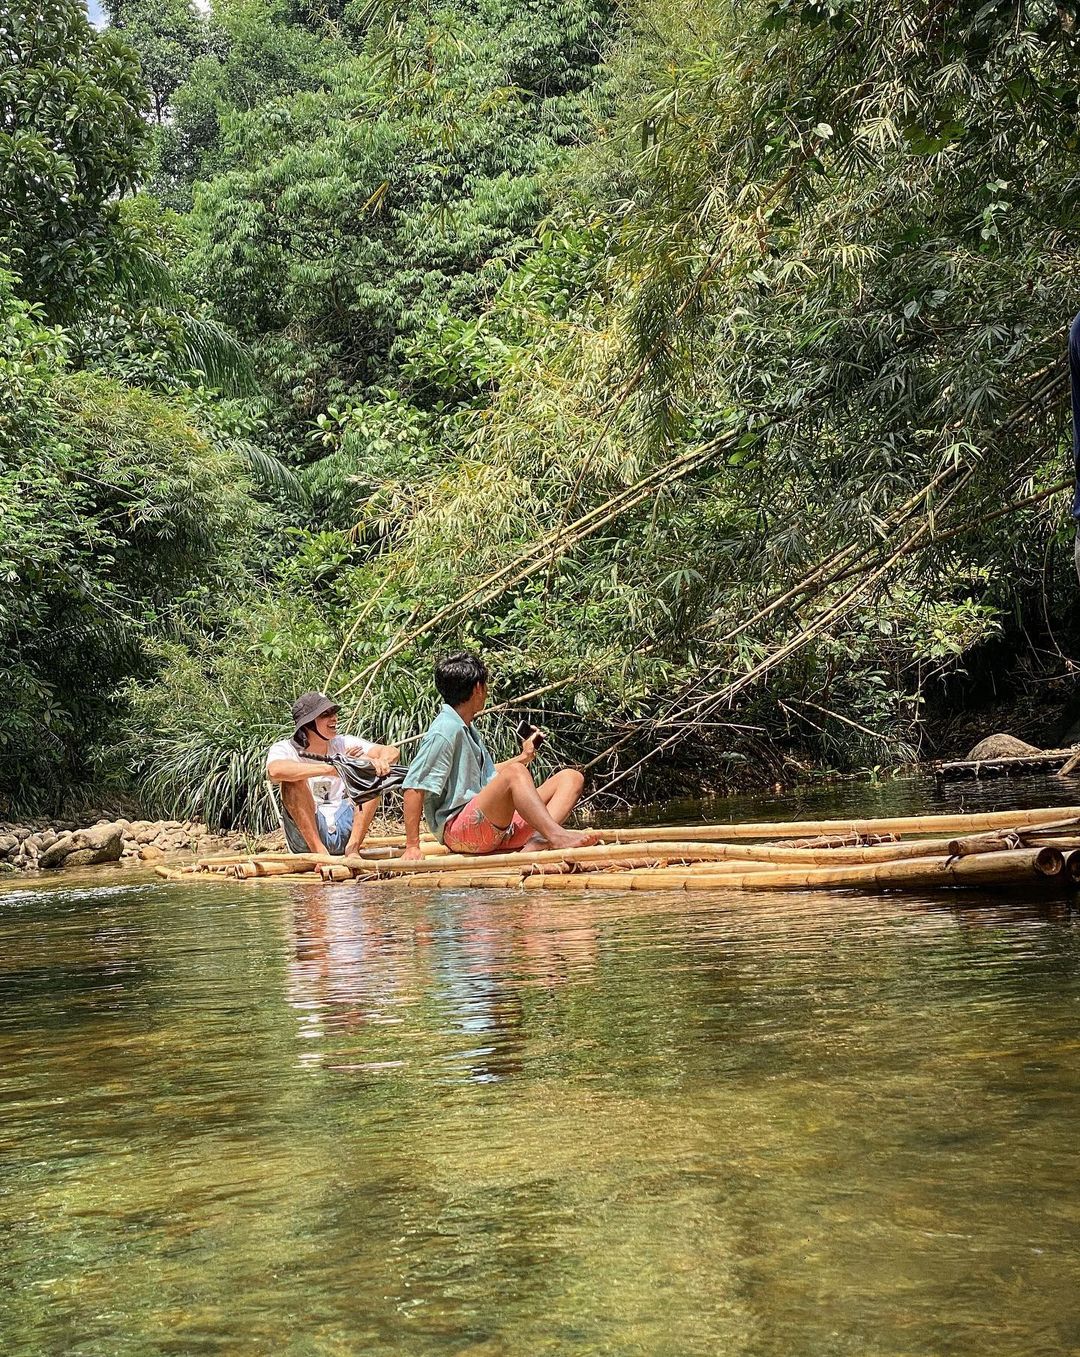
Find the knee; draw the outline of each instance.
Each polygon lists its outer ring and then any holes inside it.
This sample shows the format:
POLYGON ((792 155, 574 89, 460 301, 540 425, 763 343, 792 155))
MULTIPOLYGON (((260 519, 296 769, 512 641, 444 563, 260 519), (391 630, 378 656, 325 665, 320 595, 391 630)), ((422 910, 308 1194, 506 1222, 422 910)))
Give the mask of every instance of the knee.
POLYGON ((560 775, 565 784, 575 797, 579 797, 584 787, 584 776, 579 770, 573 769, 563 769, 560 775))
POLYGON ((314 804, 310 787, 307 782, 282 782, 276 784, 283 805, 288 809, 308 803, 314 804))

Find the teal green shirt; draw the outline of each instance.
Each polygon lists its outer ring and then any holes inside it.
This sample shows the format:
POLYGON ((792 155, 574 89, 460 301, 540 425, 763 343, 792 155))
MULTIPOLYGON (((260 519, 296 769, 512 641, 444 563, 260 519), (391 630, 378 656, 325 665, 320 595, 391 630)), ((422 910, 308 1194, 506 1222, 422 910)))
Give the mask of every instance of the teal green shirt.
POLYGON ((482 739, 471 726, 466 724, 454 708, 445 704, 426 732, 404 780, 403 789, 421 790, 425 793, 424 806, 425 818, 432 833, 442 842, 445 823, 466 805, 495 776, 495 765, 482 739))

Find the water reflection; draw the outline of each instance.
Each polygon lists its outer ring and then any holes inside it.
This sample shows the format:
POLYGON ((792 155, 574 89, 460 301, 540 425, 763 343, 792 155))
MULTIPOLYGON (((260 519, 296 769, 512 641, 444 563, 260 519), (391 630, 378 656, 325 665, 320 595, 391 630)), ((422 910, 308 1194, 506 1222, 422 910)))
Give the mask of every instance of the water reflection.
POLYGON ((442 892, 421 915, 402 907, 400 890, 292 887, 289 920, 291 947, 287 985, 288 1001, 298 1013, 301 1037, 311 1045, 300 1053, 301 1063, 366 1072, 401 1067, 403 1060, 345 1059, 376 1045, 363 1039, 369 1027, 405 1024, 404 1009, 420 1003, 438 1017, 441 1034, 457 1033, 463 1045, 442 1057, 455 1075, 486 1083, 514 1073, 524 1019, 521 989, 560 986, 586 977, 597 961, 598 926, 580 913, 522 893, 442 892), (355 1045, 340 1040, 349 1033, 361 1038, 355 1045))
POLYGON ((4 1355, 265 1353, 431 1357, 603 1353, 648 1357, 988 1353, 1014 1357, 1079 1349, 1080 1219, 1075 1168, 1080 951, 1076 916, 1065 906, 997 899, 624 894, 575 896, 220 883, 21 889, 0 895, 0 1326, 4 1355))

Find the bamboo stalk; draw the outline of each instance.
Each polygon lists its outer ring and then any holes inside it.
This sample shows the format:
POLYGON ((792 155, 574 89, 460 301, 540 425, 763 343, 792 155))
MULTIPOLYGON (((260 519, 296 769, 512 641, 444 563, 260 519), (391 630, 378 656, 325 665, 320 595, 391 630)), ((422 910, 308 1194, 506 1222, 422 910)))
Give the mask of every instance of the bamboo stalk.
POLYGON ((977 834, 950 840, 948 844, 948 851, 951 856, 960 856, 1019 848, 1022 844, 1022 829, 1013 830, 1003 829, 983 834, 977 834))
POLYGON ((1022 884, 1055 880, 1064 883, 1064 860, 1058 849, 1045 847, 949 858, 917 859, 893 863, 855 864, 842 867, 768 871, 722 875, 661 869, 559 876, 538 875, 522 879, 511 875, 446 873, 439 876, 439 884, 505 887, 521 884, 527 888, 563 891, 588 890, 740 890, 785 891, 828 888, 867 889, 932 889, 941 887, 1022 884))
POLYGON ((322 881, 335 883, 353 879, 353 872, 351 868, 340 864, 323 864, 317 869, 322 881))
POLYGON ((588 862, 611 863, 643 857, 660 860, 720 860, 732 856, 729 845, 679 842, 665 844, 649 844, 644 849, 640 843, 624 845, 595 845, 576 848, 469 855, 450 854, 439 859, 436 867, 428 862, 379 861, 357 857, 337 859, 346 865, 378 876, 415 875, 434 870, 439 872, 487 870, 504 867, 519 868, 535 863, 558 862, 588 862))
MULTIPOLYGON (((289 862, 267 861, 253 859, 257 876, 289 876, 298 874, 296 869, 289 862)), ((322 863, 319 867, 300 868, 300 874, 314 874, 327 865, 322 863)))
MULTIPOLYGON (((986 830, 1054 824, 1080 824, 1080 805, 1023 810, 902 816, 860 820, 856 819, 780 822, 757 822, 725 825, 659 826, 599 831, 605 840, 621 844, 646 842, 655 843, 687 839, 701 844, 752 838, 765 840, 809 837, 817 835, 857 832, 861 835, 890 833, 905 834, 962 834, 986 830)), ((828 849, 829 854, 848 850, 828 849)))
POLYGON ((661 852, 658 856, 636 856, 615 862, 607 860, 530 862, 509 863, 487 867, 483 857, 470 859, 472 866, 464 864, 447 871, 439 869, 416 873, 386 873, 366 879, 383 884, 407 881, 410 886, 440 885, 447 882, 489 878, 525 880, 537 875, 559 875, 588 876, 600 872, 658 869, 666 864, 672 870, 692 871, 709 869, 715 877, 723 877, 726 872, 743 872, 760 869, 756 861, 739 859, 697 863, 689 862, 681 855, 668 855, 661 852))
MULTIPOLYGON (((229 854, 198 858, 197 866, 208 868, 226 867, 253 860, 316 866, 323 863, 342 862, 342 856, 328 853, 299 853, 271 851, 254 855, 248 854, 229 854)), ((388 846, 385 850, 378 847, 370 853, 366 842, 361 849, 361 854, 368 860, 390 860, 401 855, 388 846)), ((421 852, 426 857, 443 857, 450 851, 432 840, 421 843, 421 852)))

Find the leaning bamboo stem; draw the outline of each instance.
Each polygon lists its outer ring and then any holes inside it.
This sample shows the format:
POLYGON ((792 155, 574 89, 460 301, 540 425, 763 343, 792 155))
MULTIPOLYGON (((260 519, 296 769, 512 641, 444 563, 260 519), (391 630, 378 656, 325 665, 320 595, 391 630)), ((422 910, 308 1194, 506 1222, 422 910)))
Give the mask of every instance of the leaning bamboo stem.
POLYGON ((352 678, 339 691, 339 697, 362 680, 373 678, 391 659, 414 644, 421 637, 469 604, 500 596, 515 584, 535 573, 545 564, 544 558, 547 552, 568 549, 650 496, 657 485, 676 479, 701 464, 718 448, 731 441, 730 436, 723 435, 675 458, 568 524, 563 524, 506 565, 437 611, 424 623, 386 649, 381 656, 352 678))
MULTIPOLYGON (((829 604, 815 618, 746 672, 714 693, 708 693, 684 712, 684 716, 695 713, 698 720, 732 700, 783 661, 803 648, 846 614, 863 595, 888 574, 894 565, 910 553, 920 541, 931 532, 932 520, 929 516, 877 568, 862 576, 840 598, 829 604)), ((684 738, 684 732, 680 730, 658 743, 637 761, 611 778, 591 796, 596 797, 622 782, 660 753, 684 738)), ((714 665, 702 678, 694 681, 696 686, 718 673, 723 665, 714 665)), ((960 479, 959 486, 970 476, 970 472, 960 479)))

